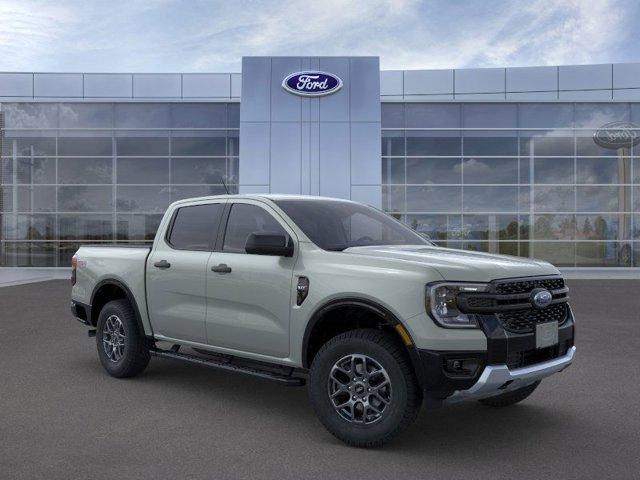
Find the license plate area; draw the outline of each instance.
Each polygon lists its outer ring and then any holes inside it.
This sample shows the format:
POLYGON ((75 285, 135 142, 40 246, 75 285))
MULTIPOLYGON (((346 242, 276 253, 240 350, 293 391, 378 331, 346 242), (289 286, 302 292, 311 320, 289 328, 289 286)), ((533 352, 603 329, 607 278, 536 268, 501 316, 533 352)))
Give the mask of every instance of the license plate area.
POLYGON ((540 349, 558 344, 558 334, 559 330, 557 321, 548 322, 542 323, 536 325, 535 333, 536 343, 536 349, 540 349))

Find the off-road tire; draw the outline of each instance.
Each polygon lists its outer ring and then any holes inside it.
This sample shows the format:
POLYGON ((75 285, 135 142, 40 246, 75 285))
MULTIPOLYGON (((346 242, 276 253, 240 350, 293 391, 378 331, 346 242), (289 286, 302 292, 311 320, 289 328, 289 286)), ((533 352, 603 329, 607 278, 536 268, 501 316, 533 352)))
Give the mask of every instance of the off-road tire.
POLYGON ((133 308, 127 300, 115 300, 106 304, 100 312, 97 324, 96 339, 98 354, 101 364, 112 377, 123 378, 136 376, 144 370, 150 361, 149 342, 139 328, 133 308), (115 361, 109 358, 105 350, 103 340, 106 320, 114 316, 121 321, 125 336, 122 356, 115 361))
POLYGON ((383 331, 371 329, 360 329, 347 332, 334 337, 321 347, 314 359, 309 374, 309 395, 312 406, 325 428, 336 437, 349 445, 362 448, 369 448, 382 446, 408 427, 416 418, 423 399, 423 393, 419 386, 407 352, 397 338, 383 331), (342 417, 335 408, 329 396, 329 376, 336 362, 348 355, 365 355, 377 362, 387 372, 391 385, 391 398, 380 418, 373 423, 355 423, 342 417))
POLYGON ((505 407, 513 405, 522 401, 529 397, 541 382, 537 381, 532 384, 510 392, 480 400, 479 401, 481 404, 493 407, 505 407))

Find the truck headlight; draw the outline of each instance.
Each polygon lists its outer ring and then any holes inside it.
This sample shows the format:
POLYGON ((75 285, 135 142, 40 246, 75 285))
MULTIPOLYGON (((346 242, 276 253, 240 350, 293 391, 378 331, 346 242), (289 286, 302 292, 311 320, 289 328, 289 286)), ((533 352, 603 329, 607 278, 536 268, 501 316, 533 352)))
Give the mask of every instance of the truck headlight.
POLYGON ((471 293, 480 292, 484 292, 488 290, 488 285, 479 283, 438 283, 429 285, 426 287, 426 309, 430 316, 441 326, 447 328, 478 328, 478 324, 474 315, 462 313, 458 308, 457 301, 457 297, 459 293, 467 292, 471 293))

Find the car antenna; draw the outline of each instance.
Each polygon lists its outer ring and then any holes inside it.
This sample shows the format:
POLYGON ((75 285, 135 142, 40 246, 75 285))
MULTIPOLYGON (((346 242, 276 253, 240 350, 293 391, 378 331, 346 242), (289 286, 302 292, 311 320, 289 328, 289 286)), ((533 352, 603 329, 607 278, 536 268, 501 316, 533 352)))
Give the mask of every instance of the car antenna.
POLYGON ((230 195, 230 193, 226 184, 224 180, 225 179, 221 177, 221 180, 222 184, 224 187, 227 195, 230 195))

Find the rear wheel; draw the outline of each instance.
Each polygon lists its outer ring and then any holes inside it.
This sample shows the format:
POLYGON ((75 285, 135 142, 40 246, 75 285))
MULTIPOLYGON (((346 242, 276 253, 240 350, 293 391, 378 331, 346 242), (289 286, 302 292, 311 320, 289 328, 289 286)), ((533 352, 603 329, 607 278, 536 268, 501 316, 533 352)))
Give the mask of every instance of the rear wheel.
POLYGON ((309 378, 309 392, 311 404, 323 425, 336 437, 349 445, 368 448, 380 446, 389 441, 414 421, 422 401, 422 395, 406 352, 401 344, 392 335, 374 329, 362 329, 347 332, 332 338, 320 350, 312 362, 309 378))
POLYGON ((532 384, 510 392, 480 400, 478 401, 485 405, 495 407, 506 407, 521 402, 530 396, 540 383, 540 381, 537 381, 532 384))
POLYGON ((148 342, 143 332, 140 332, 133 309, 127 300, 115 300, 106 304, 100 313, 97 324, 96 339, 98 354, 102 365, 109 374, 115 377, 122 378, 135 376, 143 371, 149 362, 150 356, 148 342))

